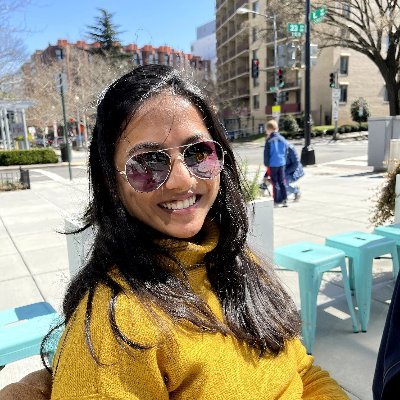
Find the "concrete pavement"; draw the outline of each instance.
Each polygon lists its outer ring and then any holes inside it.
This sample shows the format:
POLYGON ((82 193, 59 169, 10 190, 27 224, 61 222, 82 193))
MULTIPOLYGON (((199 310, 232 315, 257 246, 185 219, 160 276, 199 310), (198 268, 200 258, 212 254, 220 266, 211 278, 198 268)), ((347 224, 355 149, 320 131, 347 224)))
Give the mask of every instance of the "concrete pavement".
MULTIPOLYGON (((65 235, 57 233, 63 226, 64 217, 75 215, 81 210, 87 198, 87 181, 83 173, 72 181, 61 179, 35 182, 30 190, 0 193, 0 309, 19 306, 44 299, 52 304, 55 308, 60 309, 64 289, 69 278, 65 235)), ((274 241, 276 246, 307 240, 323 244, 326 236, 352 230, 371 231, 369 217, 375 190, 383 181, 383 174, 375 174, 367 164, 367 157, 362 156, 306 168, 306 175, 301 181, 302 197, 299 203, 290 202, 289 208, 274 209, 274 241)), ((351 399, 372 400, 371 385, 377 352, 394 283, 391 277, 391 263, 388 259, 375 260, 370 325, 367 333, 352 334, 351 324, 343 292, 340 275, 330 272, 325 274, 318 300, 318 315, 316 337, 313 352, 317 363, 330 372, 346 390, 351 399)), ((41 367, 39 357, 33 357, 7 366, 0 374, 0 388, 30 372, 41 367)), ((299 306, 299 295, 296 273, 281 270, 279 275, 299 306)), ((86 162, 84 153, 79 164, 72 167, 76 177, 86 162)), ((255 170, 257 166, 250 166, 255 170)))

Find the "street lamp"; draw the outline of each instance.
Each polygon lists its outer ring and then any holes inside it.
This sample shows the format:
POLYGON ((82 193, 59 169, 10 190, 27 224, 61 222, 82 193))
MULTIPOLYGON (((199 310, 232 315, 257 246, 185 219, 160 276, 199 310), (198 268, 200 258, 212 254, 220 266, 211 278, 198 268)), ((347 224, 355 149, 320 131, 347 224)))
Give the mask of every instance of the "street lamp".
POLYGON ((236 14, 245 14, 250 13, 262 16, 268 20, 273 20, 274 45, 274 67, 275 69, 274 74, 274 78, 276 94, 276 103, 278 103, 279 93, 280 92, 279 87, 278 76, 277 72, 278 68, 277 59, 278 58, 277 51, 277 33, 276 18, 276 14, 274 13, 271 15, 263 14, 256 11, 251 10, 244 7, 240 7, 236 10, 236 14))

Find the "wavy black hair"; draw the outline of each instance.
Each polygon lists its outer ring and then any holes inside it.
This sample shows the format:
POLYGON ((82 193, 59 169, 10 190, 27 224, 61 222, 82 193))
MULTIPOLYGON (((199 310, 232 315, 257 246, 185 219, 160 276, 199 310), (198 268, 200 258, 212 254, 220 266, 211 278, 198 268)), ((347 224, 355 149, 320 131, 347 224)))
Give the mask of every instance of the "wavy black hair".
POLYGON ((283 349, 285 340, 298 336, 300 324, 297 311, 291 299, 283 289, 269 264, 263 265, 249 250, 246 243, 248 220, 240 177, 233 153, 214 107, 206 96, 191 80, 171 67, 159 65, 149 65, 136 68, 113 83, 98 104, 97 117, 89 152, 89 167, 91 199, 84 217, 84 229, 93 226, 97 229, 91 255, 83 269, 72 279, 64 299, 63 308, 66 324, 70 321, 83 297, 88 294, 86 314, 86 337, 92 356, 96 359, 90 339, 90 322, 92 301, 96 288, 101 284, 108 286, 112 293, 109 306, 109 320, 118 342, 136 349, 148 349, 147 343, 134 343, 121 332, 115 322, 115 302, 122 289, 121 285, 111 278, 109 272, 115 268, 131 290, 145 306, 155 305, 177 322, 191 323, 195 329, 232 335, 263 353, 277 354, 283 349), (215 249, 206 255, 205 261, 208 277, 213 290, 221 303, 224 315, 224 322, 219 322, 202 299, 193 292, 185 276, 184 267, 178 275, 165 264, 166 257, 173 258, 166 249, 156 244, 155 240, 160 234, 130 215, 119 198, 114 155, 116 145, 127 125, 141 105, 148 99, 168 91, 189 101, 198 109, 212 138, 221 144, 225 152, 225 162, 220 178, 220 190, 208 216, 219 225, 220 239, 215 249))

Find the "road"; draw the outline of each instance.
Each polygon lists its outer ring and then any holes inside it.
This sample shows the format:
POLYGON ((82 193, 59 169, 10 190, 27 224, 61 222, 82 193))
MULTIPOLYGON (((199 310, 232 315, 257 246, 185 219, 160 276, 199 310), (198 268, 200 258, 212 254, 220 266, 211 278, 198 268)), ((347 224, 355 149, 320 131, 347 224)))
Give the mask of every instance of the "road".
MULTIPOLYGON (((349 139, 333 142, 328 139, 315 139, 312 143, 315 152, 316 162, 320 164, 343 159, 362 156, 367 154, 368 140, 365 139, 361 140, 349 139)), ((257 143, 247 143, 241 144, 233 143, 234 152, 238 156, 239 160, 247 160, 248 165, 262 165, 263 161, 263 142, 257 143)), ((68 166, 64 165, 62 166, 53 166, 38 168, 32 168, 30 171, 30 178, 33 185, 36 181, 57 180, 62 181, 69 180, 69 173, 68 166)), ((73 166, 71 168, 73 179, 87 179, 87 169, 85 165, 73 166)), ((303 146, 303 142, 298 140, 291 141, 295 146, 300 155, 303 146)), ((73 157, 73 161, 84 160, 85 154, 79 154, 79 159, 73 157)))
MULTIPOLYGON (((353 157, 357 157, 367 155, 368 143, 367 139, 358 140, 352 139, 347 139, 333 142, 329 139, 315 139, 312 143, 312 147, 314 148, 316 163, 319 164, 353 157)), ((236 154, 243 160, 247 160, 248 165, 257 165, 263 163, 263 153, 264 143, 257 143, 238 144, 232 143, 236 154)), ((299 155, 300 155, 304 142, 300 140, 289 141, 294 144, 299 155)))

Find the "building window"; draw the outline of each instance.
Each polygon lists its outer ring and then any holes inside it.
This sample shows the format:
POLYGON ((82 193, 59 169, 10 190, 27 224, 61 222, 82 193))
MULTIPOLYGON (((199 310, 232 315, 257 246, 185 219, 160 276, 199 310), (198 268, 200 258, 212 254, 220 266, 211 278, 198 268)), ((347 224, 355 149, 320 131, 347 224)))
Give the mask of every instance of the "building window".
POLYGON ((164 65, 169 65, 169 56, 168 54, 164 54, 164 65))
POLYGON ((339 85, 340 91, 340 102, 345 103, 347 102, 348 92, 348 85, 339 85))
POLYGON ((159 53, 157 52, 155 52, 154 57, 154 62, 155 64, 159 64, 159 53))
POLYGON ((139 54, 135 53, 134 52, 133 58, 133 62, 134 66, 139 66, 140 64, 140 59, 139 54))
POLYGON ((257 39, 257 27, 253 27, 252 30, 252 40, 254 43, 257 39))
POLYGON ((348 3, 343 3, 342 6, 342 14, 344 18, 350 19, 350 4, 348 3))
POLYGON ((340 74, 345 75, 347 75, 348 74, 349 58, 348 56, 341 56, 340 59, 340 74))
POLYGON ((149 52, 148 59, 148 64, 154 64, 154 54, 150 53, 149 52))
MULTIPOLYGON (((259 13, 259 1, 256 1, 252 3, 252 11, 259 13)), ((257 17, 255 16, 257 15, 253 13, 252 16, 253 14, 253 18, 257 17)))
POLYGON ((384 88, 383 99, 384 102, 389 102, 388 93, 386 86, 385 84, 384 88))
POLYGON ((63 58, 63 50, 58 48, 55 51, 55 55, 57 60, 62 60, 63 58))
POLYGON ((181 59, 180 55, 176 55, 175 59, 176 63, 176 65, 178 68, 181 64, 181 59))
POLYGON ((260 107, 259 95, 253 95, 253 109, 259 109, 260 107))

